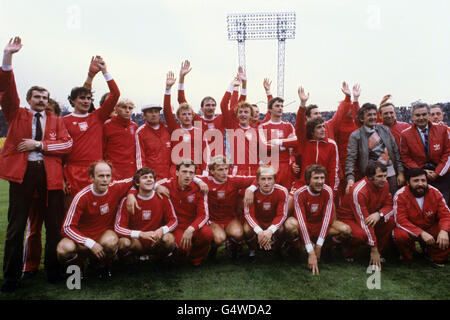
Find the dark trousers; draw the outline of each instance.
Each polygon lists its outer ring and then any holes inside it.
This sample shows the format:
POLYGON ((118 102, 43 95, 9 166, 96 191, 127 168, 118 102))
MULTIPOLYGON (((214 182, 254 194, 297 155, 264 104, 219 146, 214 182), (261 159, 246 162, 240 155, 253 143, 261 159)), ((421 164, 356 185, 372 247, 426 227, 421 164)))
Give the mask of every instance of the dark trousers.
POLYGON ((439 190, 442 194, 447 205, 448 206, 449 205, 450 197, 450 169, 444 176, 440 176, 434 181, 428 183, 433 186, 439 190))
POLYGON ((45 261, 45 266, 47 273, 59 271, 59 264, 57 259, 56 250, 57 243, 61 240, 61 226, 64 218, 63 203, 63 194, 62 190, 53 190, 47 191, 46 174, 44 165, 42 161, 35 162, 28 162, 27 168, 22 183, 10 182, 9 197, 8 224, 5 245, 3 270, 5 280, 16 281, 20 279, 22 271, 23 261, 23 245, 25 229, 30 208, 35 190, 38 194, 37 205, 39 211, 43 213, 46 230, 45 261))

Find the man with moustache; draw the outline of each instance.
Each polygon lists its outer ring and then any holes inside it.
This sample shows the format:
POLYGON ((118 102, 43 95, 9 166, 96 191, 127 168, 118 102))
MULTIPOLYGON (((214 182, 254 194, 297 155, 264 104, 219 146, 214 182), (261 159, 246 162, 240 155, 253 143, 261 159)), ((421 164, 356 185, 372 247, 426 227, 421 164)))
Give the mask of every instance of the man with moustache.
POLYGON ((396 226, 393 232, 394 241, 400 252, 401 260, 406 261, 412 261, 416 240, 425 245, 426 249, 425 251, 429 258, 434 262, 436 266, 440 266, 447 261, 450 251, 449 245, 450 215, 449 209, 445 202, 441 193, 435 188, 428 185, 427 179, 427 175, 424 169, 418 168, 411 168, 408 172, 408 178, 407 185, 399 190, 394 197, 394 214, 396 222, 396 226))
POLYGON ((0 154, 0 178, 9 181, 9 196, 8 225, 6 234, 3 269, 5 282, 0 290, 5 293, 14 292, 19 286, 19 280, 22 274, 22 265, 24 233, 29 212, 35 193, 37 194, 37 209, 43 214, 46 228, 45 268, 48 282, 54 283, 61 279, 58 261, 56 255, 56 246, 60 238, 60 228, 63 218, 63 190, 62 161, 61 156, 71 151, 72 141, 62 120, 55 115, 45 110, 48 104, 49 92, 44 88, 35 85, 28 90, 26 99, 31 108, 21 108, 16 86, 12 64, 12 56, 23 48, 19 36, 9 41, 4 50, 2 66, 0 72, 0 92, 4 92, 1 98, 2 112, 9 126, 7 137, 0 154))

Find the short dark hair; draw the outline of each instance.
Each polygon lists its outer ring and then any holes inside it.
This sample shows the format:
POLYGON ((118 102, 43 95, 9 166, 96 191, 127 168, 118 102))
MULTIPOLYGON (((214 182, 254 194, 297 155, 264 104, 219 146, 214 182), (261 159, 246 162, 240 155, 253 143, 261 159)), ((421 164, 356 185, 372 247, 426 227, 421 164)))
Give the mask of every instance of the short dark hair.
POLYGON ((325 179, 327 175, 326 168, 321 165, 317 164, 312 164, 314 165, 310 165, 306 168, 304 176, 305 176, 305 180, 307 185, 309 185, 312 174, 314 173, 319 174, 317 173, 322 173, 325 175, 325 179))
POLYGON ((375 175, 376 171, 377 168, 381 169, 382 172, 386 172, 387 170, 387 166, 378 161, 369 161, 368 165, 367 165, 365 173, 366 177, 371 178, 375 175))
POLYGON ((435 105, 431 105, 430 108, 430 109, 437 108, 439 108, 443 113, 443 108, 438 104, 433 104, 435 105))
POLYGON ((201 101, 201 107, 203 107, 204 103, 208 100, 213 100, 216 104, 217 106, 217 104, 216 100, 212 97, 211 96, 208 96, 204 97, 201 101))
POLYGON ((268 109, 271 110, 273 106, 273 104, 277 102, 282 102, 283 104, 284 100, 283 99, 279 97, 274 97, 276 98, 272 98, 269 102, 268 105, 268 109))
POLYGON ((374 104, 370 103, 366 103, 361 106, 362 107, 358 110, 357 114, 357 118, 361 123, 363 122, 365 113, 370 110, 375 110, 376 113, 377 111, 377 106, 374 104))
POLYGON ((324 123, 324 119, 320 117, 316 117, 318 118, 314 118, 307 121, 306 126, 306 133, 307 139, 313 139, 314 131, 315 127, 320 124, 324 123))
POLYGON ((54 111, 55 115, 59 117, 60 116, 62 111, 60 106, 58 102, 52 99, 49 99, 48 103, 49 105, 53 105, 54 107, 54 111))
POLYGON ((408 182, 411 178, 423 175, 427 176, 426 173, 426 171, 422 168, 410 168, 406 170, 406 178, 408 182))
POLYGON ((92 163, 91 163, 88 169, 88 173, 90 177, 94 177, 95 169, 98 164, 103 163, 107 164, 110 168, 112 173, 113 169, 113 167, 111 163, 108 161, 104 160, 100 160, 92 163))
POLYGON ((73 100, 74 100, 78 97, 83 94, 87 94, 92 96, 92 90, 88 88, 84 87, 74 87, 71 91, 70 96, 69 94, 68 99, 72 107, 73 107, 72 99, 73 100))
POLYGON ((428 113, 432 112, 430 110, 430 106, 428 104, 420 102, 421 103, 416 103, 412 105, 411 114, 412 115, 416 109, 425 108, 427 109, 428 113))
POLYGON ((184 159, 180 161, 176 166, 176 171, 179 171, 180 167, 183 165, 187 167, 194 166, 194 170, 196 170, 196 165, 192 159, 184 159))
POLYGON ((141 177, 148 174, 151 174, 156 181, 156 174, 153 169, 146 167, 144 167, 136 171, 136 173, 134 174, 132 183, 134 188, 139 189, 139 186, 138 186, 140 178, 141 177))
POLYGON ((307 117, 310 117, 311 115, 311 110, 318 108, 316 109, 320 108, 316 105, 312 104, 310 106, 309 104, 306 108, 306 113, 305 113, 307 117))
POLYGON ((42 92, 46 92, 48 93, 48 97, 50 100, 50 94, 48 90, 42 87, 38 86, 33 86, 27 91, 26 98, 27 100, 31 99, 33 90, 34 91, 42 92))

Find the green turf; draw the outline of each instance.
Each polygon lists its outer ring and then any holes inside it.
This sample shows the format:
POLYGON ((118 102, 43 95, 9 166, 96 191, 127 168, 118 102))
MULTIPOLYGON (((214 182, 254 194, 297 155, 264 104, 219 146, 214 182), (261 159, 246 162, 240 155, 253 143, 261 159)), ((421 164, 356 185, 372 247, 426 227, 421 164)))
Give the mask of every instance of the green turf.
MULTIPOLYGON (((42 269, 33 280, 23 281, 20 289, 11 295, 0 294, 0 299, 175 299, 237 299, 241 300, 260 299, 286 300, 317 299, 450 299, 450 265, 437 269, 419 256, 411 265, 404 265, 395 261, 395 257, 391 257, 383 267, 381 274, 380 289, 369 290, 366 285, 367 280, 370 275, 366 273, 368 255, 365 250, 360 250, 354 263, 344 262, 338 251, 333 251, 330 263, 320 263, 320 275, 314 277, 306 268, 306 255, 296 259, 288 257, 281 261, 272 254, 260 254, 255 264, 249 264, 245 256, 233 263, 227 256, 222 247, 218 253, 216 261, 206 261, 203 266, 196 268, 187 265, 178 268, 167 264, 161 265, 146 261, 129 266, 115 264, 113 270, 114 279, 105 282, 97 279, 94 272, 88 273, 86 279, 81 281, 81 290, 69 290, 64 282, 54 286, 46 283, 42 269)), ((3 258, 4 242, 7 223, 8 191, 8 182, 0 181, 0 237, 1 267, 3 258)))

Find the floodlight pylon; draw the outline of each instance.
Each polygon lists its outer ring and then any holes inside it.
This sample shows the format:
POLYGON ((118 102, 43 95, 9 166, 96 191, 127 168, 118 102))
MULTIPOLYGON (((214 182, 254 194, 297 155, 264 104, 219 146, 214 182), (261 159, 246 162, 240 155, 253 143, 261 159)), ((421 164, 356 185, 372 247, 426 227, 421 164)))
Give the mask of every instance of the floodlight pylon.
POLYGON ((278 13, 260 13, 238 14, 228 14, 227 18, 228 30, 228 36, 229 40, 238 40, 238 50, 239 66, 246 70, 245 59, 245 40, 255 40, 278 39, 278 64, 277 87, 277 93, 279 97, 284 97, 284 78, 285 56, 285 39, 295 39, 296 17, 295 12, 282 12, 278 13))

